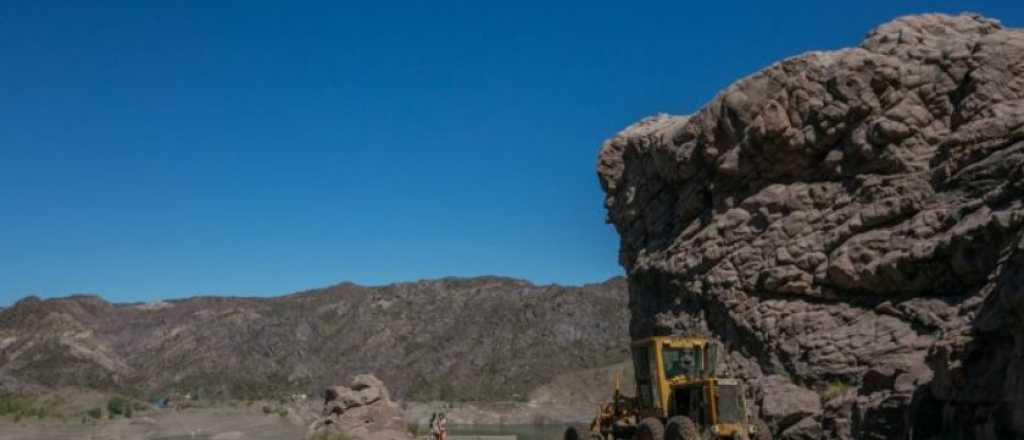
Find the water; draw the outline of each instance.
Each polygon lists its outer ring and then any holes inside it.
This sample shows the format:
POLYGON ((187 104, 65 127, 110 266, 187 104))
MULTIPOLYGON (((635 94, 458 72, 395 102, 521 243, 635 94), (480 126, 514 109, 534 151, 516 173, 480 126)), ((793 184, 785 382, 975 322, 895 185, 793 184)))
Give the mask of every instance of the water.
MULTIPOLYGON (((502 426, 480 425, 473 425, 469 426, 449 426, 449 436, 502 435, 515 435, 518 440, 561 440, 564 431, 568 425, 508 425, 502 426)), ((194 436, 179 436, 157 437, 152 440, 208 440, 212 437, 206 434, 194 436)))
POLYGON ((449 426, 449 436, 472 435, 513 435, 517 436, 517 440, 561 440, 565 430, 569 425, 556 425, 504 425, 500 426, 492 425, 483 425, 449 426))

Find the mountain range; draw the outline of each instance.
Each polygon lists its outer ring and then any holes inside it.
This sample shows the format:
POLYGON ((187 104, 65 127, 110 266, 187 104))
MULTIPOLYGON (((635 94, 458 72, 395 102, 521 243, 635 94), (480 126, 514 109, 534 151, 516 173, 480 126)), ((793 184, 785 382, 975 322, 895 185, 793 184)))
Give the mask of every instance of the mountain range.
POLYGON ((541 285, 504 277, 442 278, 370 287, 348 283, 271 298, 201 297, 141 304, 112 304, 97 296, 81 295, 45 300, 30 296, 0 311, 0 389, 26 392, 74 387, 122 393, 148 400, 181 393, 212 399, 257 399, 292 393, 317 394, 328 384, 347 383, 355 374, 372 373, 383 379, 397 399, 459 401, 526 401, 531 392, 568 373, 620 363, 627 358, 628 314, 626 284, 622 277, 576 287, 541 285))

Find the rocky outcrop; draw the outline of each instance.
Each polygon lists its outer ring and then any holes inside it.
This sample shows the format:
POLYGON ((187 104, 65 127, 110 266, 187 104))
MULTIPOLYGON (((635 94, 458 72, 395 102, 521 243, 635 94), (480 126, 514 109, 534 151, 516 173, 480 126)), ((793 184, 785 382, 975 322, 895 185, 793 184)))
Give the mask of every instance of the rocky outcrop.
POLYGON ((388 390, 381 381, 372 375, 357 375, 349 387, 337 386, 328 387, 324 392, 325 398, 323 411, 324 417, 310 425, 306 437, 308 439, 329 438, 349 438, 356 440, 410 440, 414 437, 406 428, 405 421, 397 405, 390 400, 388 390), (334 437, 330 434, 339 434, 334 437))
POLYGON ((1024 34, 977 15, 926 15, 901 18, 876 28, 857 48, 809 53, 779 62, 730 86, 692 116, 658 115, 629 127, 603 145, 597 165, 609 218, 621 235, 620 264, 628 271, 632 337, 659 333, 704 333, 720 339, 729 350, 723 366, 759 385, 760 408, 782 438, 929 438, 950 434, 970 438, 1010 438, 1024 435, 1024 299, 1024 235, 1024 34), (810 403, 810 392, 820 395, 819 407, 810 403))
POLYGON ((361 406, 367 406, 379 401, 391 401, 388 392, 382 381, 372 375, 362 374, 354 377, 350 387, 336 386, 329 387, 324 391, 325 401, 325 411, 341 413, 351 408, 361 406))

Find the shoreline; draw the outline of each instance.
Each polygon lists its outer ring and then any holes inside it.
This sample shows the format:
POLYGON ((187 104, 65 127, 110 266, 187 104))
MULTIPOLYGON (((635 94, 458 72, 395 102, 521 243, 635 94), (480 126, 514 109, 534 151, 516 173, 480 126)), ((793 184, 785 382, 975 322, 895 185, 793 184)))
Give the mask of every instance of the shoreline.
POLYGON ((584 403, 576 405, 553 403, 523 402, 400 402, 399 405, 407 422, 426 425, 433 412, 445 412, 451 425, 464 426, 548 426, 572 424, 589 423, 596 409, 596 404, 584 403))
MULTIPOLYGON (((0 437, 9 440, 76 440, 80 439, 173 440, 188 438, 219 440, 243 439, 274 440, 285 438, 302 439, 309 424, 309 416, 319 412, 318 402, 314 399, 284 404, 275 404, 269 401, 256 401, 249 405, 242 405, 237 402, 218 403, 180 409, 150 409, 130 418, 125 417, 94 419, 82 417, 67 417, 23 418, 15 422, 13 416, 0 416, 0 437), (264 407, 273 408, 269 413, 264 407)), ((546 403, 514 402, 412 402, 406 401, 397 403, 410 429, 424 429, 432 412, 446 412, 453 429, 469 431, 478 430, 488 431, 559 430, 565 426, 589 422, 592 411, 583 412, 583 406, 546 403)))

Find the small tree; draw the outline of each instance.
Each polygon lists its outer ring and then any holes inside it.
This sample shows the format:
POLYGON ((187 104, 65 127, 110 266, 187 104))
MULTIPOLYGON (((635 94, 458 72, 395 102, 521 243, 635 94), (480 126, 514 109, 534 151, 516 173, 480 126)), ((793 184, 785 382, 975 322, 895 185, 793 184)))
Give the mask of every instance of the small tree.
POLYGON ((108 401, 107 408, 111 418, 125 414, 125 409, 129 407, 128 403, 125 399, 115 396, 108 401))

